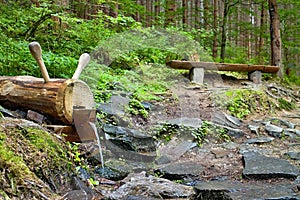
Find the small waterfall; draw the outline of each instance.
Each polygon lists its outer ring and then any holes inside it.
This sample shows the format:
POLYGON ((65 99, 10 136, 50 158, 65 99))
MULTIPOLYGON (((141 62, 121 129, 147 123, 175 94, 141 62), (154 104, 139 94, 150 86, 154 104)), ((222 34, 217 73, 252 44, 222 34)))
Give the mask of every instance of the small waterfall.
POLYGON ((100 158, 101 164, 102 169, 104 169, 104 162, 102 150, 100 140, 98 133, 97 128, 95 124, 96 123, 90 122, 89 123, 93 130, 95 134, 97 141, 99 149, 100 158))

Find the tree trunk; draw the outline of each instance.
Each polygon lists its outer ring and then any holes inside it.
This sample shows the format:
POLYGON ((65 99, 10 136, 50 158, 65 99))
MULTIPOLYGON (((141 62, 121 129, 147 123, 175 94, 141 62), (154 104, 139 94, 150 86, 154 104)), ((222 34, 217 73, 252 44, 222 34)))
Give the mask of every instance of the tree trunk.
POLYGON ((265 23, 266 10, 264 6, 264 2, 261 3, 261 7, 260 24, 259 40, 258 49, 258 60, 259 64, 263 64, 263 59, 262 52, 264 45, 264 35, 265 31, 264 27, 265 23))
POLYGON ((175 20, 176 6, 176 1, 170 0, 166 0, 166 19, 165 26, 173 25, 175 24, 175 20))
POLYGON ((146 27, 150 27, 152 24, 152 20, 151 15, 152 7, 151 9, 152 5, 151 0, 146 0, 146 27))
POLYGON ((228 18, 228 14, 229 8, 228 3, 225 2, 224 4, 223 17, 221 29, 221 49, 220 58, 221 62, 224 62, 225 56, 226 43, 227 39, 226 31, 228 19, 227 16, 228 18))
POLYGON ((239 3, 239 0, 238 0, 231 4, 229 2, 231 1, 227 0, 224 0, 223 13, 223 19, 221 29, 221 49, 220 58, 221 62, 224 62, 225 57, 225 53, 227 37, 227 29, 228 17, 231 6, 232 7, 239 3))
POLYGON ((270 23, 271 48, 271 65, 279 66, 281 68, 280 69, 277 74, 280 77, 284 76, 283 75, 282 68, 282 64, 281 45, 280 26, 280 21, 279 17, 278 8, 276 0, 270 0, 268 1, 269 5, 270 23))
POLYGON ((213 42, 212 55, 215 60, 217 58, 217 54, 218 40, 217 42, 218 30, 217 32, 218 28, 217 29, 218 21, 218 0, 214 0, 214 3, 213 8, 214 6, 213 15, 213 42))
POLYGON ((44 83, 44 79, 27 76, 17 76, 13 77, 0 77, 0 102, 4 105, 13 108, 19 108, 30 109, 42 113, 58 122, 69 125, 73 123, 73 108, 78 107, 88 109, 92 109, 94 106, 94 102, 93 95, 86 83, 80 80, 68 79, 51 79, 50 82, 44 83))
POLYGON ((182 22, 184 26, 188 27, 188 0, 182 0, 182 4, 183 12, 182 22))

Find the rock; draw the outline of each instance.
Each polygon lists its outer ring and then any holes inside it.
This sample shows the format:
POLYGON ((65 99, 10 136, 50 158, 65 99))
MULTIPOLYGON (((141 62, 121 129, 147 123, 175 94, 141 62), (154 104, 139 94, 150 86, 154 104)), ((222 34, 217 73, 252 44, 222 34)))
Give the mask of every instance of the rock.
POLYGON ((269 135, 274 137, 281 138, 282 136, 283 130, 284 129, 280 127, 272 124, 269 122, 267 122, 265 126, 265 128, 269 135))
POLYGON ((278 122, 280 126, 281 125, 282 125, 288 128, 293 129, 295 128, 295 124, 292 123, 288 121, 276 118, 272 118, 272 120, 271 118, 272 122, 278 122))
POLYGON ((245 165, 243 172, 243 176, 250 179, 259 179, 280 178, 295 178, 297 177, 299 173, 299 169, 285 160, 279 159, 280 158, 267 157, 255 152, 248 152, 243 155, 243 158, 245 165))
POLYGON ((14 112, 5 108, 0 105, 0 111, 4 117, 11 117, 16 118, 20 117, 24 117, 26 116, 21 116, 16 112, 14 112))
POLYGON ((42 124, 44 122, 45 118, 45 116, 37 112, 30 110, 27 111, 27 117, 26 115, 27 119, 28 119, 40 124, 42 124))
POLYGON ((284 199, 291 200, 296 199, 300 199, 300 197, 293 189, 294 185, 287 183, 278 183, 274 184, 258 183, 242 183, 235 181, 212 181, 208 182, 202 182, 198 183, 195 187, 195 191, 198 193, 195 199, 200 200, 214 199, 223 200, 238 200, 242 199, 244 200, 265 199, 272 199, 277 200, 284 199))
POLYGON ((197 129, 197 128, 201 128, 202 124, 202 120, 198 118, 193 118, 181 117, 183 118, 178 118, 169 120, 164 123, 167 124, 181 126, 189 127, 197 129))
POLYGON ((239 148, 239 152, 242 156, 243 155, 247 153, 252 152, 258 153, 264 155, 270 154, 272 153, 272 149, 264 149, 253 146, 250 144, 244 143, 246 144, 241 144, 239 148))
POLYGON ((228 135, 235 138, 239 138, 243 136, 244 136, 244 132, 240 129, 237 129, 225 126, 218 126, 227 130, 227 135, 228 135))
POLYGON ((123 173, 121 173, 117 171, 110 169, 112 168, 107 167, 101 168, 103 167, 99 167, 94 170, 94 173, 103 178, 110 179, 108 180, 118 181, 123 179, 129 174, 123 173))
POLYGON ((240 145, 236 143, 229 141, 231 142, 226 142, 222 144, 222 147, 226 149, 232 149, 230 150, 234 149, 237 149, 239 146, 240 145))
POLYGON ((294 129, 285 129, 285 134, 289 133, 287 134, 298 135, 296 136, 300 137, 300 130, 294 129))
POLYGON ((229 127, 235 129, 241 126, 242 124, 242 122, 237 118, 227 114, 223 112, 217 112, 214 117, 213 121, 216 125, 217 124, 229 127))
POLYGON ((103 127, 103 130, 106 134, 106 140, 108 140, 112 143, 118 146, 126 151, 145 152, 154 152, 156 149, 156 145, 155 145, 153 137, 149 135, 144 134, 136 130, 132 129, 125 128, 117 126, 105 124, 103 127))
POLYGON ((256 134, 257 136, 259 133, 259 128, 261 127, 249 124, 248 127, 251 131, 252 132, 256 134))
POLYGON ((162 178, 165 178, 169 180, 180 180, 189 178, 193 178, 197 177, 202 173, 204 169, 203 166, 197 163, 189 161, 185 161, 187 162, 178 162, 169 164, 165 166, 158 168, 160 169, 155 170, 155 173, 158 173, 162 175, 162 178))
POLYGON ((151 175, 147 176, 145 172, 142 172, 138 174, 131 174, 122 181, 123 185, 121 186, 109 196, 109 199, 116 200, 124 200, 129 198, 127 197, 138 197, 141 199, 181 199, 179 198, 186 199, 192 199, 195 194, 193 187, 181 185, 173 182, 166 179, 160 178, 155 177, 151 175))
POLYGON ((198 145, 197 144, 197 143, 189 141, 181 140, 178 139, 174 137, 168 143, 158 148, 158 157, 156 160, 156 164, 165 164, 174 161, 178 160, 180 156, 181 156, 189 150, 198 145))
POLYGON ((71 181, 71 186, 72 190, 65 194, 62 199, 66 199, 65 200, 69 199, 84 200, 89 199, 93 199, 95 196, 95 194, 93 190, 85 185, 81 180, 76 177, 73 177, 71 181))
POLYGON ((283 155, 287 156, 291 159, 296 160, 300 160, 300 152, 288 152, 283 155))
POLYGON ((112 152, 116 158, 121 159, 131 160, 133 161, 149 163, 154 161, 157 155, 156 156, 156 151, 150 152, 138 152, 127 150, 126 150, 123 148, 121 148, 125 146, 120 146, 117 144, 116 144, 109 140, 105 140, 106 148, 112 152))
POLYGON ((258 137, 260 138, 255 138, 249 139, 244 143, 248 144, 256 144, 269 143, 275 139, 272 137, 258 137))
POLYGON ((141 102, 141 103, 144 108, 144 109, 148 110, 152 110, 150 109, 154 106, 150 103, 148 102, 141 102))
POLYGON ((129 105, 130 98, 121 96, 122 95, 116 94, 118 95, 112 95, 109 101, 109 103, 100 103, 98 108, 97 109, 98 112, 102 112, 106 113, 110 115, 124 115, 125 113, 124 108, 129 105))

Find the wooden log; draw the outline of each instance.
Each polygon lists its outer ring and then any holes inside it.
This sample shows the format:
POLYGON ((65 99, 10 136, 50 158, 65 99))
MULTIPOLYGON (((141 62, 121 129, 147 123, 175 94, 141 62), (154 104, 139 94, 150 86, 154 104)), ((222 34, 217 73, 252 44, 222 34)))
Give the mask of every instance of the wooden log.
POLYGON ((260 71, 263 73, 270 73, 275 74, 278 72, 279 68, 278 66, 260 65, 239 64, 223 63, 206 62, 186 61, 173 60, 169 62, 168 61, 167 66, 168 66, 175 69, 181 69, 190 70, 194 68, 203 68, 206 70, 213 70, 226 71, 247 72, 260 71))
POLYGON ((94 102, 93 95, 86 83, 82 81, 73 79, 51 79, 46 84, 43 79, 30 76, 20 76, 8 77, 0 77, 0 103, 14 108, 19 107, 33 110, 44 114, 64 124, 73 124, 73 109, 77 107, 91 109, 94 107, 94 102))

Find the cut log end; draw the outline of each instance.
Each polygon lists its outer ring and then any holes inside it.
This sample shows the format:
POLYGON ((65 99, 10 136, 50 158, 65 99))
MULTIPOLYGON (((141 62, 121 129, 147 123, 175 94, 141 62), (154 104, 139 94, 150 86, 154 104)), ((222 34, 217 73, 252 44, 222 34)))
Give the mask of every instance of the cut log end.
POLYGON ((55 120, 69 125, 73 123, 73 111, 74 107, 89 109, 94 108, 94 101, 92 92, 86 83, 79 80, 67 79, 51 79, 51 82, 44 83, 44 79, 27 76, 18 76, 16 77, 0 77, 0 103, 11 107, 29 109, 49 116, 55 120))

